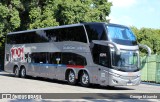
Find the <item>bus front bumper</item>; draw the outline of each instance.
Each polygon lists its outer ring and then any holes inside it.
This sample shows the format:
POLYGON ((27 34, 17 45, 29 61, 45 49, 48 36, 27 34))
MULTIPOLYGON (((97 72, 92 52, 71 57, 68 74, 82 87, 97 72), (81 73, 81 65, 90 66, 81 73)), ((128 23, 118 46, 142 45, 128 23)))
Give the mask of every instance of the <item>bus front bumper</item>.
POLYGON ((139 85, 141 81, 141 80, 140 76, 129 76, 131 77, 127 76, 117 76, 110 74, 109 75, 109 86, 130 86, 139 85))

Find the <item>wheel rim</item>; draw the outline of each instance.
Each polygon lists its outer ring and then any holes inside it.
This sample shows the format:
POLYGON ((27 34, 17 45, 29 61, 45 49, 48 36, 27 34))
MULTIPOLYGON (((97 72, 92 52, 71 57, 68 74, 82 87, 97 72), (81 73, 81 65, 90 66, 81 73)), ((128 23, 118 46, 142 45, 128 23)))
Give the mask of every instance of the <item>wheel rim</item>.
POLYGON ((18 68, 16 68, 15 71, 15 75, 18 76, 18 68))
POLYGON ((25 69, 23 68, 21 72, 21 76, 24 77, 25 75, 25 69))
POLYGON ((72 84, 75 80, 75 76, 73 72, 70 72, 69 75, 69 82, 72 82, 72 84))
POLYGON ((89 78, 87 74, 85 72, 82 77, 82 83, 84 84, 88 84, 89 82, 89 78))

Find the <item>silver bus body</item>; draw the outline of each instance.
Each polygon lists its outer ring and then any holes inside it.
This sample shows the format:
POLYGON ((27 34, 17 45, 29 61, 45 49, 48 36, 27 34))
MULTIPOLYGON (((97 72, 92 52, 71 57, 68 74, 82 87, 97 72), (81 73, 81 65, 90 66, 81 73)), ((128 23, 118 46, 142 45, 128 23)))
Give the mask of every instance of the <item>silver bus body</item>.
MULTIPOLYGON (((54 27, 37 29, 10 33, 7 36, 7 40, 5 46, 5 71, 11 73, 15 73, 17 67, 19 75, 23 76, 22 69, 25 69, 25 74, 30 76, 37 77, 43 77, 52 79, 65 80, 70 80, 70 83, 75 84, 71 81, 77 80, 77 82, 81 82, 85 87, 85 81, 87 87, 88 83, 97 84, 105 86, 116 86, 135 85, 139 85, 141 81, 140 78, 140 73, 139 48, 139 44, 128 45, 115 42, 109 39, 107 27, 111 24, 103 23, 83 23, 81 24, 77 24, 69 25, 54 27), (88 33, 88 26, 92 26, 97 24, 103 26, 104 34, 107 37, 106 40, 100 39, 90 39, 90 35, 88 33), (72 28, 74 27, 82 27, 80 28, 75 28, 71 33, 75 32, 75 38, 73 41, 69 37, 62 34, 63 38, 64 39, 68 38, 70 40, 57 40, 59 36, 53 37, 53 33, 61 32, 65 31, 68 34, 70 31, 70 29, 66 30, 65 28, 72 28), (40 37, 36 39, 42 40, 42 42, 35 42, 35 35, 34 38, 24 38, 30 32, 35 32, 31 36, 38 33, 40 37), (16 43, 17 38, 18 35, 22 35, 22 40, 24 37, 23 43, 16 43), (82 29, 84 34, 84 38, 80 38, 78 34, 82 31, 79 30, 82 29), (62 31, 50 31, 56 29, 55 30, 59 29, 62 31), (79 37, 82 42, 76 41, 79 37), (88 77, 85 77, 84 72, 87 73, 88 77), (135 59, 135 64, 131 59, 135 59), (16 40, 10 40, 14 37, 16 40), (72 77, 71 70, 74 77, 72 77), (126 57, 130 55, 132 57, 126 57)), ((118 25, 114 25, 117 27, 123 27, 129 30, 129 28, 124 26, 118 25)), ((94 33, 94 30, 91 32, 94 33)))

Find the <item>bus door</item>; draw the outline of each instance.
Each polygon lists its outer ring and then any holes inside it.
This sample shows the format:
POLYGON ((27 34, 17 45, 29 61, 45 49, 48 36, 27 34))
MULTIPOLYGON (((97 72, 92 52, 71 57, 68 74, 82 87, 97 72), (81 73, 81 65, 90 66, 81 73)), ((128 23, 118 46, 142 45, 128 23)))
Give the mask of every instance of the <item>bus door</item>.
POLYGON ((34 73, 33 74, 33 69, 31 63, 31 53, 30 55, 28 51, 27 53, 24 54, 25 65, 26 71, 28 75, 33 75, 34 73))
POLYGON ((65 63, 63 63, 62 58, 62 53, 61 56, 57 56, 56 60, 57 64, 57 66, 55 68, 55 74, 56 72, 55 76, 56 74, 56 79, 61 80, 65 80, 65 72, 67 67, 65 63))
POLYGON ((47 72, 46 74, 47 70, 46 70, 48 66, 43 62, 41 61, 38 63, 33 64, 33 67, 32 67, 36 76, 43 77, 47 77, 47 72))
POLYGON ((32 72, 33 76, 46 77, 47 77, 47 70, 46 70, 48 65, 47 58, 47 53, 41 52, 37 52, 39 53, 32 53, 31 56, 31 63, 29 64, 31 68, 29 72, 33 71, 32 72))
POLYGON ((54 79, 55 77, 55 69, 57 65, 53 64, 46 64, 45 69, 45 71, 44 71, 47 78, 49 78, 54 79))
POLYGON ((61 71, 58 71, 61 65, 61 53, 59 52, 51 52, 53 53, 49 53, 48 56, 48 61, 49 65, 47 71, 49 79, 50 78, 60 79, 58 78, 60 77, 58 77, 60 73, 59 72, 61 71))
POLYGON ((61 80, 65 80, 65 77, 66 65, 61 64, 57 64, 57 67, 55 67, 55 74, 56 72, 55 76, 56 74, 56 79, 61 80))
POLYGON ((11 62, 13 62, 11 58, 11 54, 7 53, 5 55, 5 69, 4 70, 9 72, 13 72, 12 66, 13 68, 13 63, 11 62))
POLYGON ((108 66, 108 62, 107 59, 108 61, 107 57, 107 53, 99 53, 99 64, 102 66, 99 66, 98 71, 99 81, 100 85, 108 85, 108 78, 109 76, 108 73, 109 75, 108 71, 109 69, 105 66, 108 66))
POLYGON ((110 58, 109 47, 103 45, 95 44, 94 45, 91 51, 92 51, 92 54, 94 63, 98 65, 98 70, 97 68, 98 72, 98 80, 101 85, 107 85, 108 81, 108 75, 109 77, 108 72, 109 69, 108 68, 110 64, 110 58))

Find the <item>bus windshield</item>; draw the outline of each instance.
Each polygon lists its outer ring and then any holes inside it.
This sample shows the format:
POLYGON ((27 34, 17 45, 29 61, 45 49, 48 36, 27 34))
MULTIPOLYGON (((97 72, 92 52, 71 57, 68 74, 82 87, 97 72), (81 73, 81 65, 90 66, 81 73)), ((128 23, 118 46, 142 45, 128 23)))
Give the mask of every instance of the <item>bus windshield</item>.
POLYGON ((130 29, 126 27, 121 26, 107 25, 108 38, 109 40, 118 44, 127 45, 131 45, 132 46, 137 44, 136 39, 136 38, 130 29))
POLYGON ((112 64, 113 68, 115 68, 115 69, 127 72, 133 72, 139 70, 138 65, 138 52, 134 51, 129 51, 121 50, 120 55, 117 55, 115 51, 113 50, 115 49, 111 49, 112 64))

